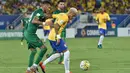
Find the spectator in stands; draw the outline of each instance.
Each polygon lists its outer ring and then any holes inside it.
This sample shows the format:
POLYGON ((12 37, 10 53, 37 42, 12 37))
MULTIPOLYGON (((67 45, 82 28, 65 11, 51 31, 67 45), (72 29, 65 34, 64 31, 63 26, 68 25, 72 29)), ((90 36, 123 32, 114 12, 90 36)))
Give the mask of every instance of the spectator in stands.
POLYGON ((127 14, 130 14, 130 6, 128 6, 125 10, 126 15, 127 14))
POLYGON ((93 12, 95 5, 95 1, 93 0, 88 0, 87 3, 87 12, 93 12))
MULTIPOLYGON (((72 7, 76 7, 79 11, 80 12, 94 12, 92 11, 98 7, 94 5, 97 5, 97 1, 99 2, 99 7, 100 5, 100 1, 101 1, 101 7, 104 7, 107 13, 112 14, 126 14, 124 13, 129 14, 130 12, 129 8, 130 6, 130 0, 67 0, 63 0, 66 1, 68 8, 72 7)), ((11 0, 5 1, 7 0, 4 0, 0 1, 0 10, 2 13, 3 14, 12 15, 10 14, 15 14, 15 13, 17 14, 25 12, 27 9, 29 13, 30 12, 31 12, 35 9, 39 7, 39 4, 41 0, 11 0)), ((50 0, 52 1, 55 6, 59 0, 50 0)), ((55 9, 55 8, 56 7, 52 8, 55 9)))

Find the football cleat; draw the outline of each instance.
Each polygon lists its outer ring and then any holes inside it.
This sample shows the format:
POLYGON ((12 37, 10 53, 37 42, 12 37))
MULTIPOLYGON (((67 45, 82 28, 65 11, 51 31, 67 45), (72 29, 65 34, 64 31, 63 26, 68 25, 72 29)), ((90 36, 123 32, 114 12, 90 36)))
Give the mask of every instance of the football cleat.
POLYGON ((43 62, 40 62, 39 65, 42 70, 43 73, 45 73, 45 65, 44 67, 43 62))

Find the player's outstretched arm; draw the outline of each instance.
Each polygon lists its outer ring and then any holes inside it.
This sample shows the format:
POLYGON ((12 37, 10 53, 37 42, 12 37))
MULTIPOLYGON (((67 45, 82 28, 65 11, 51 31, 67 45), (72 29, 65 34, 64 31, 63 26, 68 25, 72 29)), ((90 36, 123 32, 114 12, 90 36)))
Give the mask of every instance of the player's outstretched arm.
POLYGON ((36 17, 34 17, 34 19, 32 21, 33 24, 43 25, 43 22, 41 21, 36 17))

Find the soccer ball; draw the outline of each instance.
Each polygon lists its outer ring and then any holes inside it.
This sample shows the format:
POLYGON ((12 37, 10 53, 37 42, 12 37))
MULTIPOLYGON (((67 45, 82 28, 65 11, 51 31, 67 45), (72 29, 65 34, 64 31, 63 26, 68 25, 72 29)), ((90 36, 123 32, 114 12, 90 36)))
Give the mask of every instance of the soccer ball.
POLYGON ((85 60, 83 60, 82 62, 81 60, 80 67, 81 69, 86 71, 87 70, 89 69, 90 65, 89 61, 85 60))

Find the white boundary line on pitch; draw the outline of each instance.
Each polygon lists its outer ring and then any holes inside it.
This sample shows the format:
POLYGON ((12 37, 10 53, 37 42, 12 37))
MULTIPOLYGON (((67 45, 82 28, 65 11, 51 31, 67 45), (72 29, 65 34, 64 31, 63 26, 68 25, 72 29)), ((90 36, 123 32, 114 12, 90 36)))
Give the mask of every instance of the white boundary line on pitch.
MULTIPOLYGON (((130 68, 101 68, 98 70, 114 70, 123 69, 127 69, 125 70, 129 69, 130 69, 130 68)), ((28 68, 26 67, 0 67, 0 69, 10 68, 11 69, 17 69, 28 68)), ((63 67, 47 67, 45 68, 57 69, 61 68, 63 67)), ((70 69, 74 69, 76 68, 72 68, 70 69)), ((94 70, 95 70, 95 69, 94 68, 94 70)))

